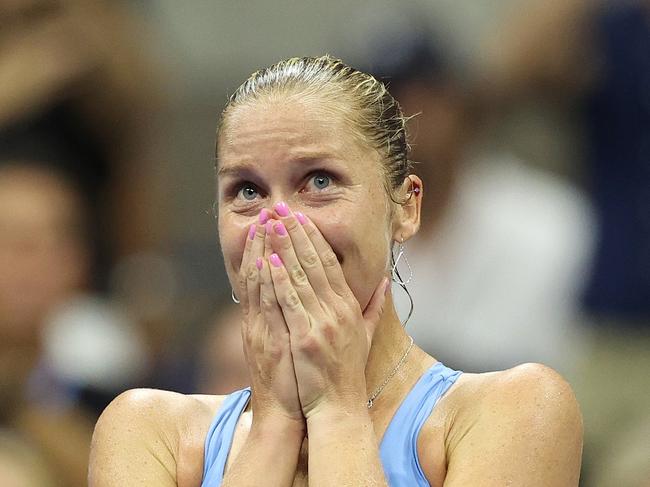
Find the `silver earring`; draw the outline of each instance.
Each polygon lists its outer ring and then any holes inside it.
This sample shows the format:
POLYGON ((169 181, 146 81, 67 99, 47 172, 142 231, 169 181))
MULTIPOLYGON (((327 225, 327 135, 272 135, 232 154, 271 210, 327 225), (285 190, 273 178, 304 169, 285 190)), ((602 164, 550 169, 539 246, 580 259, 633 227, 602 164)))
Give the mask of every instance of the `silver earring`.
POLYGON ((406 255, 404 245, 400 240, 398 247, 398 253, 396 258, 393 258, 393 263, 391 271, 391 279, 402 286, 404 286, 409 283, 410 283, 413 277, 413 272, 406 255), (402 258, 405 262, 409 272, 409 277, 405 280, 402 279, 397 266, 402 258))
POLYGON ((240 301, 235 294, 234 290, 231 289, 231 295, 232 301, 236 304, 240 304, 240 301))
POLYGON ((391 272, 391 279, 395 282, 403 289, 407 296, 409 301, 409 311, 406 319, 402 322, 402 326, 405 327, 412 315, 414 308, 414 304, 413 299, 406 285, 413 279, 413 271, 407 259, 403 243, 400 240, 399 245, 397 258, 395 258, 392 249, 391 252, 392 267, 391 272), (399 261, 403 258, 409 270, 409 275, 407 279, 403 280, 400 275, 399 271, 397 268, 399 261))

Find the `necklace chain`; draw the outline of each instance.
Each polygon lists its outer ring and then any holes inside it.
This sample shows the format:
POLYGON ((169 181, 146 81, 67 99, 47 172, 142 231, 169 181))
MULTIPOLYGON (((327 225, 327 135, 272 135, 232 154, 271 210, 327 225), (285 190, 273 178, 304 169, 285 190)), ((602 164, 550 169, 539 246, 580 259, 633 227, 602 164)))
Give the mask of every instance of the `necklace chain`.
POLYGON ((386 386, 395 375, 405 361, 407 357, 413 346, 414 342, 413 338, 409 336, 410 342, 406 350, 391 372, 388 375, 383 382, 383 383, 378 386, 368 399, 367 404, 368 409, 372 408, 376 399, 380 394, 386 386))

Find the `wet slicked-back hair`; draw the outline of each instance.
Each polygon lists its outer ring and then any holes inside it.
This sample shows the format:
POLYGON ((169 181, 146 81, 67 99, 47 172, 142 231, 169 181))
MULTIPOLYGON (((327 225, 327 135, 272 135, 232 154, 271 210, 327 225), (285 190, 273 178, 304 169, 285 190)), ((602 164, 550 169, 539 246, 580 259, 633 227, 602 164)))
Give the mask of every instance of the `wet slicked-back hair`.
POLYGON ((238 106, 253 103, 259 100, 279 98, 285 96, 294 96, 324 100, 327 105, 341 113, 351 130, 361 143, 376 150, 381 156, 386 189, 390 197, 394 199, 395 192, 412 170, 412 164, 408 157, 409 148, 406 129, 406 121, 399 104, 388 91, 383 83, 372 76, 349 66, 339 59, 327 55, 318 57, 289 58, 254 73, 231 95, 223 112, 217 134, 217 144, 226 128, 229 113, 238 106))

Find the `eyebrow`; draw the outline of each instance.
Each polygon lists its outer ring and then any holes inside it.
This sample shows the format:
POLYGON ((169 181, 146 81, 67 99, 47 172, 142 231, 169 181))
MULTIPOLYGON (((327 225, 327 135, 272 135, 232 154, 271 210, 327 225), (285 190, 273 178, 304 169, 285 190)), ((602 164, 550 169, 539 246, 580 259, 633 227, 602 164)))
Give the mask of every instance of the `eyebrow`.
MULTIPOLYGON (((320 154, 316 155, 300 155, 292 158, 287 161, 289 163, 299 163, 307 167, 315 166, 327 163, 331 164, 333 163, 338 165, 338 160, 329 154, 320 154)), ((246 162, 244 163, 236 163, 226 166, 221 166, 217 172, 217 177, 229 176, 234 174, 251 173, 255 173, 259 165, 252 162, 246 162)))
POLYGON ((217 173, 217 177, 229 176, 229 175, 245 173, 254 171, 255 167, 253 164, 236 164, 234 165, 230 165, 225 167, 223 166, 218 169, 217 173))

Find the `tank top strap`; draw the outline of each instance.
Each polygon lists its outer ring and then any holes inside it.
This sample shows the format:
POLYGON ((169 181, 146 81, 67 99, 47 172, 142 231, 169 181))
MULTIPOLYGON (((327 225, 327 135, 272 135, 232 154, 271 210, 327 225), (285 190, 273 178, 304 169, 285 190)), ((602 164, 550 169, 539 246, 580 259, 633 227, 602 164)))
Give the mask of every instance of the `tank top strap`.
POLYGON ((428 418, 439 400, 455 382, 462 372, 450 369, 438 361, 421 377, 406 397, 396 412, 384 434, 380 447, 380 455, 388 483, 392 487, 430 487, 422 470, 417 453, 417 441, 421 428, 428 418))
POLYGON ((246 407, 250 398, 251 392, 250 387, 232 393, 228 395, 219 409, 212 422, 204 443, 204 469, 201 487, 219 486, 222 480, 226 463, 239 418, 246 407))

